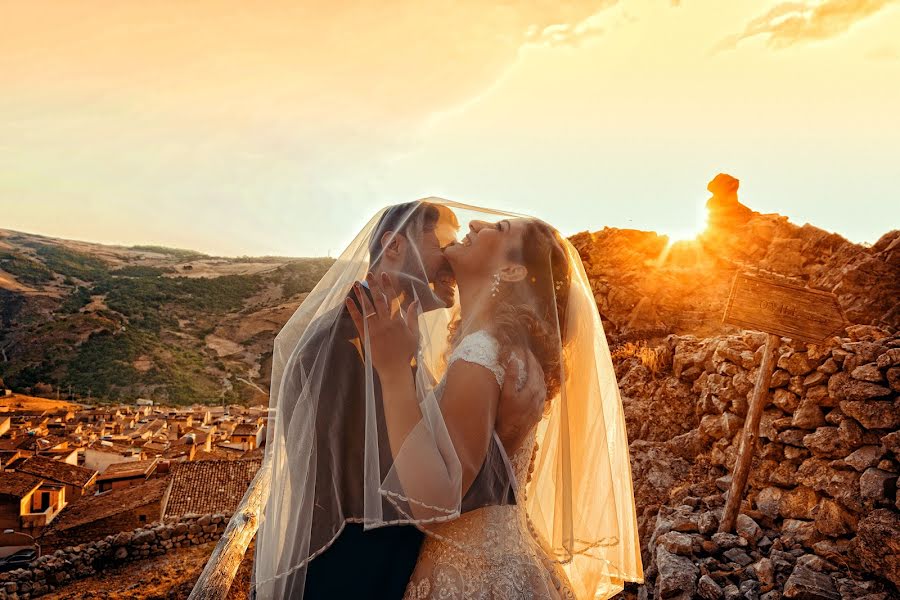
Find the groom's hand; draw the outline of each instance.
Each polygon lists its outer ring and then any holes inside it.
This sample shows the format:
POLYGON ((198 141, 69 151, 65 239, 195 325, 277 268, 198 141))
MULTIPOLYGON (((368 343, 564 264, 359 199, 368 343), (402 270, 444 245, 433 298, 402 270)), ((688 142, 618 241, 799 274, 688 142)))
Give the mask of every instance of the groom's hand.
POLYGON ((517 451, 533 426, 541 419, 545 407, 546 395, 546 388, 543 371, 539 363, 531 351, 527 351, 524 366, 526 374, 525 384, 518 390, 519 371, 522 367, 520 361, 512 360, 507 368, 499 402, 496 426, 498 435, 506 451, 510 456, 517 451))

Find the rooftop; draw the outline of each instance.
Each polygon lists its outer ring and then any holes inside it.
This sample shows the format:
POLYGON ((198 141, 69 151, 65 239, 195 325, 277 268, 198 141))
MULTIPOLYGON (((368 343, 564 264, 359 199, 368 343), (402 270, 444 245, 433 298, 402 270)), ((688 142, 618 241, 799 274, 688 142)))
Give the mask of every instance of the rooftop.
POLYGON ((98 471, 39 456, 32 456, 18 466, 16 470, 44 478, 80 487, 87 485, 98 471))
POLYGON ((98 495, 86 495, 69 504, 53 522, 50 532, 58 532, 124 512, 161 500, 169 481, 167 477, 149 479, 137 485, 122 489, 109 491, 98 495))
POLYGON ((231 513, 235 510, 260 466, 261 460, 257 459, 228 461, 214 460, 178 463, 173 466, 172 482, 165 508, 165 516, 179 516, 190 513, 202 514, 219 513, 231 513))
POLYGON ((158 457, 144 460, 126 462, 114 463, 108 466, 104 472, 96 478, 98 482, 107 480, 140 476, 148 476, 155 468, 159 461, 158 457))
POLYGON ((0 472, 0 495, 11 496, 15 498, 22 498, 42 484, 42 479, 25 473, 13 472, 5 472, 0 472))

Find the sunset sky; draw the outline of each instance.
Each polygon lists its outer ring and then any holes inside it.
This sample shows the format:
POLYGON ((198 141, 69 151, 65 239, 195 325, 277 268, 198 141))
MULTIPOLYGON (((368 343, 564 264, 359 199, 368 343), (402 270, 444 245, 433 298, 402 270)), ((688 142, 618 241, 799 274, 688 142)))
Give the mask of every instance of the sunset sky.
POLYGON ((224 255, 337 255, 378 207, 430 195, 540 216, 567 234, 609 225, 683 234, 696 226, 710 178, 724 171, 741 179, 740 199, 756 211, 783 213, 799 224, 810 222, 859 242, 871 242, 900 223, 900 0, 619 0, 572 1, 538 0, 415 0, 311 2, 40 0, 0 1, 0 227, 107 243, 171 245, 224 255))

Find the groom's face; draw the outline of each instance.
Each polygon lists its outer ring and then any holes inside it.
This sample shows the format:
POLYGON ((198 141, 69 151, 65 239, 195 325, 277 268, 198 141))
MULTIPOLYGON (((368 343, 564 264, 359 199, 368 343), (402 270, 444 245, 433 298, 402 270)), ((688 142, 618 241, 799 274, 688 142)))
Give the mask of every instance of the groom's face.
MULTIPOLYGON (((435 225, 422 231, 421 235, 414 248, 410 248, 407 258, 408 273, 419 269, 424 269, 429 285, 435 297, 446 307, 452 307, 455 302, 455 294, 456 282, 454 274, 443 253, 443 249, 456 239, 458 227, 454 219, 447 218, 442 214, 435 225)), ((423 310, 441 308, 441 306, 423 306, 423 310)))

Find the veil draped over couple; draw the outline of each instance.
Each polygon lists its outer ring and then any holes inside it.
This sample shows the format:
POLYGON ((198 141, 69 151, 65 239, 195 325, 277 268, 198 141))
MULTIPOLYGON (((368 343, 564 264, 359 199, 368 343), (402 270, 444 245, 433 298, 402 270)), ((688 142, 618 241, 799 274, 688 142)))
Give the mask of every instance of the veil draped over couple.
POLYGON ((256 541, 253 589, 256 598, 484 598, 495 599, 608 598, 622 590, 625 581, 641 581, 642 572, 624 416, 609 350, 588 279, 577 251, 554 228, 537 219, 430 198, 386 208, 372 218, 293 315, 275 340, 266 458, 272 469, 272 483, 256 541))

